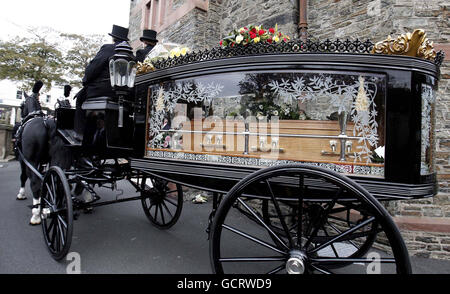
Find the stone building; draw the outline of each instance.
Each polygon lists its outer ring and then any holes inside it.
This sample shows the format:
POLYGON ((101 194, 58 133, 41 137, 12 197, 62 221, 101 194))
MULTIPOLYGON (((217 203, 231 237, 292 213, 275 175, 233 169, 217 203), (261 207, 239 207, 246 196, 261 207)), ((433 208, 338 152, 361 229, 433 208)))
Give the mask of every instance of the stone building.
POLYGON ((450 2, 446 0, 309 0, 302 1, 294 0, 276 1, 272 0, 130 0, 130 37, 132 46, 136 49, 140 46, 139 38, 143 29, 151 28, 159 32, 158 39, 185 45, 194 50, 218 46, 219 41, 233 29, 252 24, 270 26, 277 24, 284 33, 298 38, 300 6, 306 4, 306 22, 300 25, 307 28, 307 34, 309 38, 325 39, 348 38, 369 39, 374 42, 384 40, 388 35, 395 36, 420 28, 426 31, 428 39, 434 42, 435 50, 444 50, 446 57, 441 68, 441 74, 437 96, 436 131, 436 166, 438 174, 439 193, 435 198, 392 203, 388 205, 394 219, 401 229, 411 255, 450 259, 450 78, 450 65, 449 18, 450 2))

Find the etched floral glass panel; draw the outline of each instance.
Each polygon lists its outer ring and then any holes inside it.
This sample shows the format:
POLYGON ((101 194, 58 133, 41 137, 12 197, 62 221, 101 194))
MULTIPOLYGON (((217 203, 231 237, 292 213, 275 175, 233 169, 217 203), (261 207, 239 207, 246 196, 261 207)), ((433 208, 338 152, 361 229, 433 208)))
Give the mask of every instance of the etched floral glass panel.
POLYGON ((150 86, 149 113, 147 156, 159 156, 189 160, 198 160, 237 165, 266 166, 278 164, 300 162, 325 167, 344 173, 384 177, 384 158, 385 132, 384 128, 386 80, 384 75, 350 72, 281 72, 247 72, 219 74, 167 82, 150 86))
POLYGON ((422 100, 421 132, 421 168, 420 175, 427 175, 431 174, 435 172, 434 167, 434 126, 435 105, 436 97, 435 92, 430 85, 422 84, 421 94, 422 100))

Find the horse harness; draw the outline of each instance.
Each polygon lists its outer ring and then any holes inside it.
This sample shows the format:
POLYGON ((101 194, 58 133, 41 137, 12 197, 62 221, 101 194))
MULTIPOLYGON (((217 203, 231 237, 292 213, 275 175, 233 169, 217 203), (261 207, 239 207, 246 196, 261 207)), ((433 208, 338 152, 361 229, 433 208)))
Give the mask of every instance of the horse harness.
POLYGON ((23 119, 21 124, 14 136, 16 139, 15 144, 15 148, 20 148, 21 146, 22 134, 25 127, 28 124, 36 118, 41 117, 43 117, 43 122, 44 126, 48 131, 49 127, 48 121, 49 117, 40 110, 36 110, 38 111, 34 111, 29 114, 24 118, 23 119))

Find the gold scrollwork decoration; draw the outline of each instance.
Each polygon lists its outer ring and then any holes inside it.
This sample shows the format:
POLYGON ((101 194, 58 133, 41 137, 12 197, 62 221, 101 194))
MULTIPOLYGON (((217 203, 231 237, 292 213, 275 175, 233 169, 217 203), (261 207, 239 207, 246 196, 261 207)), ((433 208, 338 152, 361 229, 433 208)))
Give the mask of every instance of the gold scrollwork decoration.
POLYGON ((422 58, 430 60, 434 60, 436 56, 436 51, 434 50, 433 43, 426 38, 426 33, 421 29, 417 29, 410 33, 403 34, 394 39, 389 35, 388 38, 382 41, 375 44, 371 53, 383 54, 396 55, 403 55, 422 58))
POLYGON ((155 71, 155 67, 149 62, 138 62, 137 67, 137 72, 136 70, 137 75, 139 75, 147 73, 151 71, 155 71))

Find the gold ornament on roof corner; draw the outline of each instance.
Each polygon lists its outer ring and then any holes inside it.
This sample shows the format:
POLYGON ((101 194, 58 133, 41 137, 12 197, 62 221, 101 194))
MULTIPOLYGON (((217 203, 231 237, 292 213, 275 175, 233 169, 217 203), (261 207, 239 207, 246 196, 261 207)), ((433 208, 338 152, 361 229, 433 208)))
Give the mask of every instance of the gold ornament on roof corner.
POLYGON ((155 66, 154 68, 153 64, 148 61, 143 61, 145 62, 138 62, 137 67, 137 75, 142 74, 143 74, 147 73, 151 71, 155 71, 155 66))
POLYGON ((417 29, 412 33, 407 33, 397 37, 397 39, 392 39, 390 34, 387 39, 382 41, 375 44, 373 49, 371 53, 394 55, 403 55, 422 58, 432 60, 436 57, 436 52, 433 46, 433 42, 428 40, 424 31, 425 30, 417 29))

